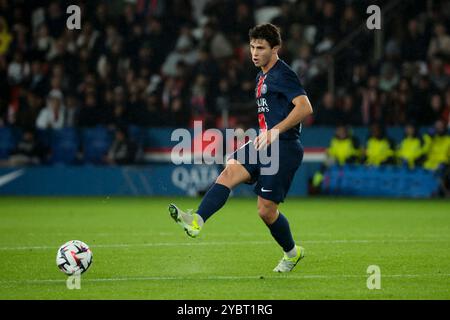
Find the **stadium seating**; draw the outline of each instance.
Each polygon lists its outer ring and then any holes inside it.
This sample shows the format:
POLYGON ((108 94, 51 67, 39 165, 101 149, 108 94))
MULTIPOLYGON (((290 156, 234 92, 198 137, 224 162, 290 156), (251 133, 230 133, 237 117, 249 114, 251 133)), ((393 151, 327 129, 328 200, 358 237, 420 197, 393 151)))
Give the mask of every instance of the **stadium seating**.
POLYGON ((69 128, 63 128, 65 129, 56 130, 52 131, 51 136, 51 163, 56 163, 71 164, 75 163, 77 153, 79 150, 80 143, 78 135, 77 129, 69 128))
POLYGON ((16 143, 13 132, 12 128, 8 127, 0 127, 0 159, 6 159, 14 148, 16 143))
POLYGON ((128 135, 130 140, 140 146, 144 144, 145 142, 146 134, 146 130, 143 128, 138 126, 132 125, 131 124, 128 128, 128 135))
POLYGON ((52 142, 53 130, 36 130, 36 138, 39 143, 42 147, 49 148, 51 148, 52 144, 52 142))
POLYGON ((110 146, 112 142, 112 133, 105 127, 100 126, 93 128, 88 128, 82 129, 82 143, 85 163, 96 164, 102 164, 103 158, 107 153, 110 146))

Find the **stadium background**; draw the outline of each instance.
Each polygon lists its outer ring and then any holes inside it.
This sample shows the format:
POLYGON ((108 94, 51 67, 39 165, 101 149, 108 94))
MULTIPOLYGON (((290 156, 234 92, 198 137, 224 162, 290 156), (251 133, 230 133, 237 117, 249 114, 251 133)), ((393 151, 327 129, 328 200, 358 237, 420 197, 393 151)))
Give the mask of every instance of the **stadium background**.
MULTIPOLYGON (((302 141, 306 149, 305 166, 291 193, 295 195, 307 195, 309 181, 322 160, 334 132, 321 127, 341 124, 355 127, 363 147, 368 135, 363 129, 373 124, 389 125, 388 135, 398 145, 403 137, 400 127, 411 123, 427 132, 439 119, 448 127, 450 102, 448 59, 449 55, 448 4, 427 0, 419 4, 406 1, 383 2, 383 29, 378 31, 366 29, 368 2, 288 1, 279 3, 267 1, 114 1, 110 2, 94 1, 81 3, 82 31, 66 29, 68 2, 13 2, 2 3, 1 94, 0 107, 1 138, 0 155, 4 165, 30 164, 107 165, 158 162, 170 162, 170 127, 192 127, 193 121, 203 121, 206 128, 248 128, 254 126, 253 97, 255 71, 249 58, 247 32, 253 24, 270 21, 280 26, 285 39, 281 55, 298 74, 306 88, 315 110, 315 115, 306 121, 302 141), (127 131, 130 141, 114 140, 116 131, 127 131), (393 14, 399 10, 403 13, 400 17, 393 14), (52 102, 58 110, 50 111, 52 102)), ((167 176, 138 174, 141 183, 136 183, 122 170, 98 170, 98 180, 113 179, 122 187, 91 191, 75 181, 87 171, 80 167, 73 175, 62 180, 51 170, 12 171, 14 181, 0 191, 4 194, 54 194, 52 189, 37 187, 32 182, 44 174, 57 191, 69 179, 74 187, 62 194, 96 193, 152 195, 151 185, 167 176)), ((206 176, 191 167, 182 172, 172 172, 172 180, 162 182, 167 194, 178 194, 181 184, 185 193, 196 194, 212 181, 220 168, 211 169, 206 176)), ((408 182, 389 187, 392 193, 375 187, 368 195, 431 196, 447 192, 438 188, 439 181, 405 192, 408 182)), ((371 178, 358 174, 349 183, 331 182, 330 193, 358 193, 357 189, 347 190, 345 185, 371 178)), ((404 180, 415 176, 402 171, 396 175, 404 180)), ((395 174, 385 174, 383 181, 396 180, 395 174)), ((2 174, 11 174, 10 170, 2 170, 2 174)))
MULTIPOLYGON (((334 133, 330 128, 339 124, 353 127, 363 149, 368 138, 368 127, 373 124, 386 125, 388 138, 394 139, 394 150, 404 136, 402 126, 411 123, 421 129, 421 134, 432 131, 436 121, 441 120, 448 127, 450 106, 449 67, 448 4, 437 1, 383 1, 383 30, 369 30, 366 26, 368 1, 191 1, 81 1, 82 30, 68 30, 66 9, 71 3, 66 1, 22 2, 3 1, 1 7, 2 45, 0 49, 1 96, 0 101, 0 156, 3 166, 44 165, 46 170, 30 166, 24 171, 4 169, 0 172, 12 180, 0 189, 1 194, 57 194, 59 189, 63 195, 92 194, 150 195, 155 194, 198 194, 220 172, 220 168, 198 169, 192 166, 168 174, 158 175, 160 166, 146 168, 155 175, 137 172, 129 177, 128 170, 84 169, 83 165, 123 165, 157 163, 170 163, 170 149, 175 143, 170 141, 171 128, 192 127, 194 120, 203 121, 205 128, 248 128, 254 126, 254 69, 249 58, 247 30, 256 23, 273 22, 281 27, 285 39, 281 55, 300 76, 316 112, 304 125, 302 141, 306 149, 305 163, 301 174, 297 175, 291 195, 307 195, 311 190, 311 180, 326 157, 326 150, 334 133), (84 188, 82 176, 115 181, 116 188, 84 188), (69 175, 62 178, 59 170, 48 170, 47 165, 78 166, 64 171, 69 175), (116 131, 128 132, 129 139, 115 141, 116 131), (35 185, 36 180, 43 181, 44 187, 35 185), (71 189, 63 181, 73 181, 71 189), (164 186, 154 188, 156 180, 164 186), (49 188, 40 176, 47 177, 49 188), (50 111, 52 102, 58 110, 50 111)), ((445 180, 423 185, 409 182, 426 177, 430 182, 434 178, 425 172, 420 175, 398 169, 388 173, 377 172, 383 179, 374 182, 368 195, 427 197, 447 194, 445 172, 438 174, 445 180), (383 189, 385 181, 406 181, 383 189)), ((359 194, 360 187, 349 189, 345 186, 372 179, 364 171, 346 173, 350 181, 341 181, 332 174, 326 180, 328 193, 359 194)))
MULTIPOLYGON (((382 242, 395 234, 394 243, 419 241, 400 254, 412 253, 403 262, 411 264, 416 254, 425 255, 442 271, 448 266, 448 202, 438 200, 388 202, 385 197, 418 198, 448 197, 448 157, 432 170, 422 168, 423 161, 411 168, 395 157, 385 165, 367 166, 362 152, 356 164, 331 165, 327 153, 338 126, 346 125, 358 140, 363 151, 374 124, 384 126, 394 151, 403 139, 405 126, 413 123, 422 136, 434 137, 438 126, 443 127, 448 141, 450 105, 450 4, 446 1, 336 1, 206 0, 16 1, 0 0, 0 197, 3 224, 2 250, 15 254, 10 264, 23 258, 22 252, 38 241, 37 250, 49 250, 73 237, 91 243, 98 241, 127 244, 126 234, 137 232, 135 241, 156 242, 173 231, 164 215, 169 196, 186 205, 196 206, 197 198, 186 198, 201 195, 221 170, 220 166, 202 165, 176 166, 170 163, 171 133, 176 127, 192 129, 194 121, 203 121, 205 128, 249 128, 256 124, 254 93, 256 70, 250 61, 247 30, 258 23, 271 22, 281 27, 284 42, 280 55, 297 72, 313 105, 314 113, 303 125, 301 139, 305 149, 305 160, 295 178, 291 192, 291 211, 304 208, 298 220, 307 243, 347 237, 345 241, 382 241, 367 250, 383 250, 382 242), (380 5, 382 14, 382 30, 367 30, 367 7, 372 4, 380 5), (66 8, 74 3, 81 7, 81 30, 68 30, 66 8), (381 199, 313 198, 319 194, 375 196, 381 199), (367 221, 371 221, 385 231, 379 239, 357 240, 374 233, 367 221), (356 232, 335 216, 333 207, 362 229, 356 232), (139 222, 143 219, 153 227, 150 238, 139 222), (165 217, 153 221, 144 213, 160 212, 165 217), (93 222, 85 232, 78 216, 93 222), (314 223, 314 212, 328 227, 314 223), (66 233, 59 231, 61 224, 70 225, 66 233), (143 198, 122 198, 118 196, 148 196, 143 198), (413 225, 403 229, 406 220, 413 225), (61 196, 98 196, 68 198, 61 196), (106 228, 103 218, 111 223, 106 228), (326 239, 315 240, 327 233, 326 239), (379 213, 378 220, 369 220, 379 213)), ((279 295, 249 292, 240 287, 227 291, 219 285, 216 297, 234 298, 233 293, 241 292, 240 297, 278 298, 319 297, 378 297, 359 292, 339 294, 339 283, 329 292, 325 287, 329 280, 323 279, 324 292, 304 296, 283 290, 279 295)), ((4 271, 1 285, 14 289, 12 296, 4 293, 4 297, 53 297, 51 290, 45 294, 29 284, 15 288, 10 279, 21 279, 26 272, 4 271)), ((440 280, 448 280, 448 275, 440 274, 429 288, 420 293, 415 287, 391 292, 386 297, 449 297, 440 280)), ((252 212, 253 200, 232 200, 223 214, 231 221, 241 211, 252 212)), ((252 196, 251 188, 243 186, 234 191, 234 196, 252 196)), ((120 290, 103 295, 94 292, 91 297, 118 297, 120 290)), ((386 249, 391 257, 406 248, 400 247, 386 249)), ((101 274, 99 261, 96 276, 114 277, 121 273, 101 274)), ((209 298, 200 290, 187 297, 209 298)), ((211 231, 230 232, 213 224, 211 231)), ((259 230, 252 218, 248 223, 249 228, 259 230)), ((43 274, 54 277, 53 265, 43 274)), ((323 272, 330 272, 328 263, 323 262, 323 272)), ((318 270, 306 269, 312 273, 311 282, 318 270)), ((229 256, 230 265, 239 263, 229 256)), ((335 259, 331 248, 325 252, 335 259)), ((11 269, 3 262, 1 270, 11 269)), ((360 259, 360 251, 352 259, 360 259)), ((435 276, 436 270, 426 270, 435 276)), ((170 239, 180 241, 174 234, 170 239)), ((93 252, 104 252, 100 247, 93 252)))

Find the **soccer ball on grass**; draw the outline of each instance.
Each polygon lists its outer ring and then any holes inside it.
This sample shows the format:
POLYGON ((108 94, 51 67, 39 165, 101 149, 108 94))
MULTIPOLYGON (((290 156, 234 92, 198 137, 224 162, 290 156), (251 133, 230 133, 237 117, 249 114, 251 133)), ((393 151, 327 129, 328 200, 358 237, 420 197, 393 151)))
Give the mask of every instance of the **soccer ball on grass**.
POLYGON ((90 266, 92 262, 92 253, 87 244, 81 241, 77 240, 71 240, 64 244, 58 249, 56 259, 56 263, 59 269, 63 272, 68 275, 81 274, 87 271, 90 266))

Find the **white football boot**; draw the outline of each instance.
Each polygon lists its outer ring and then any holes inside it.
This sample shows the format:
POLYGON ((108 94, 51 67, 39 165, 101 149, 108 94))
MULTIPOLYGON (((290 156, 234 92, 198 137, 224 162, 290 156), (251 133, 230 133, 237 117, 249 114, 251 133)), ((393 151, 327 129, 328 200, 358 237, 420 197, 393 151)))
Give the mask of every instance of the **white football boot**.
POLYGON ((272 270, 275 272, 283 273, 292 271, 292 270, 298 263, 303 257, 304 259, 305 252, 304 248, 296 245, 297 250, 297 254, 294 258, 289 258, 285 253, 279 264, 272 270))
POLYGON ((183 228, 187 234, 189 236, 193 238, 197 237, 201 230, 203 226, 204 222, 201 216, 195 213, 192 213, 191 210, 187 212, 184 212, 175 205, 171 203, 168 208, 169 213, 173 220, 183 228))

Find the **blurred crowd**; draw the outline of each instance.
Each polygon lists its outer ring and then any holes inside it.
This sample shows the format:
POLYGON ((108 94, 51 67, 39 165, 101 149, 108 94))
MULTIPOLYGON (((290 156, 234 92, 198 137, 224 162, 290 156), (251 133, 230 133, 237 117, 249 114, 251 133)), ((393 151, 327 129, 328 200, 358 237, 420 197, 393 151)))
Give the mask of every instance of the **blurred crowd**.
POLYGON ((450 197, 450 137, 446 125, 442 120, 438 120, 432 127, 422 130, 410 123, 404 126, 403 138, 396 143, 388 134, 385 126, 377 122, 369 126, 369 135, 361 142, 350 127, 342 124, 336 126, 335 132, 326 151, 326 159, 321 166, 309 179, 309 193, 314 194, 319 194, 323 192, 325 177, 330 169, 360 166, 379 168, 387 166, 409 172, 422 168, 431 173, 439 181, 438 190, 436 195, 450 197))
MULTIPOLYGON (((229 125, 242 124, 252 125, 255 120, 254 93, 256 70, 249 59, 248 30, 261 19, 281 26, 284 42, 281 56, 297 72, 311 99, 316 113, 304 125, 369 125, 380 122, 386 125, 431 125, 441 119, 448 127, 450 106, 450 5, 448 1, 402 1, 401 14, 383 24, 384 44, 381 59, 374 59, 374 31, 365 30, 335 57, 336 91, 327 92, 328 53, 334 46, 365 22, 367 6, 374 1, 330 1, 318 0, 296 1, 244 0, 172 0, 50 1, 0 0, 0 125, 9 125, 27 129, 74 127, 91 127, 100 124, 119 129, 130 124, 149 127, 160 126, 190 127, 193 120, 204 120, 210 127, 221 127, 223 110, 229 110, 229 125), (81 9, 81 30, 68 30, 66 7, 77 3, 81 9)), ((382 7, 390 1, 375 1, 382 7)))
POLYGON ((437 121, 432 129, 420 134, 418 128, 411 124, 407 124, 404 128, 404 138, 396 145, 392 139, 387 134, 384 126, 379 124, 372 124, 370 127, 370 134, 363 146, 353 134, 349 127, 342 125, 337 125, 335 135, 330 142, 330 145, 327 151, 328 160, 327 165, 334 164, 340 165, 353 164, 363 164, 369 166, 394 165, 402 165, 412 169, 421 166, 427 170, 438 171, 443 171, 450 163, 450 136, 443 121, 437 121))

